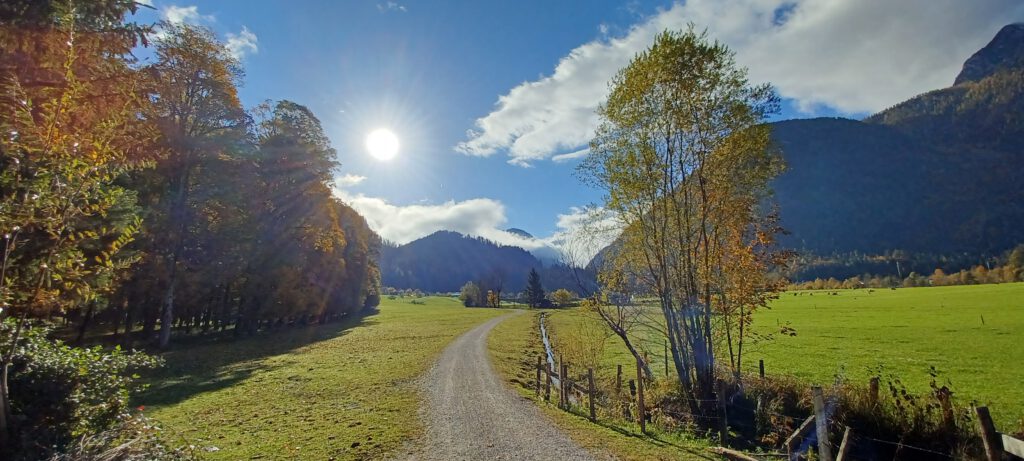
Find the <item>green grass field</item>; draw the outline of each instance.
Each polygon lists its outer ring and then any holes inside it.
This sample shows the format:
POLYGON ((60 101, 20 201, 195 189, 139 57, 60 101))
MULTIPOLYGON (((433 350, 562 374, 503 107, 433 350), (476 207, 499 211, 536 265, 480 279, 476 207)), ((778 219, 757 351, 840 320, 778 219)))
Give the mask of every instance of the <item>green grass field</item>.
POLYGON ((911 391, 928 391, 930 366, 939 371, 939 386, 948 382, 959 404, 968 404, 973 400, 988 405, 997 423, 1016 425, 1024 414, 1024 307, 1024 283, 1009 284, 870 290, 837 290, 833 296, 827 291, 785 293, 768 309, 755 314, 755 331, 774 335, 774 339, 752 346, 747 355, 746 370, 756 371, 758 359, 765 359, 767 374, 790 374, 811 382, 830 384, 838 374, 849 380, 864 383, 873 375, 898 377, 911 391), (785 323, 796 330, 796 337, 777 334, 785 323))
MULTIPOLYGON (((764 359, 768 375, 791 375, 811 383, 831 385, 837 377, 865 385, 871 376, 880 375, 884 382, 897 378, 911 391, 921 393, 929 391, 931 366, 938 371, 938 384, 951 386, 957 405, 968 405, 973 401, 989 406, 997 424, 1014 429, 1021 426, 1024 415, 1024 366, 1024 303, 1024 283, 1011 284, 889 289, 827 291, 784 293, 766 309, 754 314, 754 330, 761 334, 772 335, 772 339, 749 344, 744 356, 744 370, 756 374, 759 359, 764 359), (795 329, 795 336, 781 334, 782 325, 795 329)), ((601 324, 592 314, 571 310, 552 313, 548 319, 557 341, 560 335, 601 324)), ((632 357, 618 339, 613 337, 606 340, 596 373, 607 381, 617 364, 632 365, 632 357)), ((648 329, 640 328, 634 342, 648 352, 654 373, 664 373, 663 338, 648 329)))
POLYGON ((171 435, 180 437, 206 458, 215 459, 360 459, 379 458, 397 450, 422 432, 416 381, 448 342, 473 326, 507 311, 463 308, 455 299, 426 297, 424 305, 412 304, 406 299, 384 300, 379 313, 343 324, 287 329, 237 341, 222 341, 184 346, 166 355, 167 367, 147 379, 155 385, 135 401, 171 435))

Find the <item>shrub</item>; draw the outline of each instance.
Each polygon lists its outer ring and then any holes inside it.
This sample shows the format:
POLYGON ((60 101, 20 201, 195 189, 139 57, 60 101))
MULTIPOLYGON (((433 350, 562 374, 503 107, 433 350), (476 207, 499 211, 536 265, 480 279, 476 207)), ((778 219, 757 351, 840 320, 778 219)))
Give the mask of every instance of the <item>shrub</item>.
POLYGON ((172 448, 172 444, 166 443, 159 428, 140 414, 126 419, 110 429, 91 435, 79 437, 62 453, 54 455, 48 461, 188 461, 201 459, 189 448, 172 448))
MULTIPOLYGON (((11 409, 13 417, 12 438, 14 459, 40 459, 62 450, 76 438, 104 431, 129 417, 129 393, 139 387, 134 370, 159 366, 162 360, 140 353, 127 353, 117 348, 107 351, 100 348, 72 348, 59 341, 48 339, 49 328, 37 326, 26 328, 15 352, 9 382, 11 409)), ((0 344, 8 345, 16 323, 9 319, 0 326, 0 344)))

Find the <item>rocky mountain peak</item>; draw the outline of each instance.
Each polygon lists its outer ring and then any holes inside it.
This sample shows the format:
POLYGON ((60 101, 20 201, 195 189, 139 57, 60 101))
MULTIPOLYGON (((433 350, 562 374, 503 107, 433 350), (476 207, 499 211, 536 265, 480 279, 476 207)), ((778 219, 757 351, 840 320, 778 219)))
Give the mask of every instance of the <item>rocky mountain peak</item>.
POLYGON ((978 51, 965 62, 960 73, 956 78, 954 84, 979 81, 1003 69, 1024 67, 1024 23, 1015 23, 1003 27, 985 47, 978 51))

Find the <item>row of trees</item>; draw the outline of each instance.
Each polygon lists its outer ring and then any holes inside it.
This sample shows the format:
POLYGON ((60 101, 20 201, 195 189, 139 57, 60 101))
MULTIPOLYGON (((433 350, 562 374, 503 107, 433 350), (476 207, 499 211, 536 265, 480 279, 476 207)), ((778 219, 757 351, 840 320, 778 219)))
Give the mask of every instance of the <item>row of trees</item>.
MULTIPOLYGON (((556 290, 548 295, 544 290, 540 275, 535 269, 531 269, 527 277, 526 289, 517 297, 532 308, 564 307, 568 305, 577 297, 575 293, 563 288, 556 290)), ((489 286, 486 280, 479 282, 467 282, 461 289, 459 298, 466 307, 492 307, 497 308, 501 306, 500 292, 485 287, 489 286)))
POLYGON ((947 274, 941 269, 936 269, 931 275, 922 275, 912 272, 905 278, 901 279, 895 276, 881 276, 866 274, 862 276, 856 276, 841 280, 834 278, 824 279, 818 278, 812 281, 790 284, 787 289, 794 290, 822 290, 872 288, 917 287, 987 284, 1024 282, 1024 268, 1009 265, 997 266, 990 270, 984 266, 979 265, 969 270, 962 270, 958 272, 947 274))
POLYGON ((0 451, 12 454, 18 440, 31 441, 31 437, 9 438, 33 423, 24 419, 32 391, 14 376, 30 361, 19 341, 32 331, 33 319, 78 318, 81 337, 96 318, 108 319, 128 346, 140 325, 142 338, 167 348, 175 326, 180 333, 233 329, 237 334, 273 324, 322 322, 377 304, 379 288, 377 261, 380 243, 363 218, 331 195, 330 183, 339 164, 319 121, 307 108, 289 101, 267 103, 251 111, 243 110, 236 91, 244 74, 240 64, 207 28, 163 23, 156 27, 126 23, 124 17, 139 6, 131 0, 80 1, 7 1, 0 9, 0 228, 3 238, 0 271, 0 318, 11 325, 0 346, 0 451), (153 45, 153 63, 140 66, 130 51, 139 45, 153 45))

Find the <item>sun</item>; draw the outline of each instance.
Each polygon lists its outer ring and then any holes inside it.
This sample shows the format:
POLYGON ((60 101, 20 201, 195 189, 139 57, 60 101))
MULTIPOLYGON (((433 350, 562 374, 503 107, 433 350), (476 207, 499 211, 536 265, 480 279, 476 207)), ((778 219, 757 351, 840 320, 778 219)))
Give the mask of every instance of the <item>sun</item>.
POLYGON ((391 131, 385 128, 381 128, 373 131, 368 134, 365 141, 365 145, 368 152, 371 156, 380 161, 387 161, 392 159, 398 152, 400 145, 398 137, 391 131))

